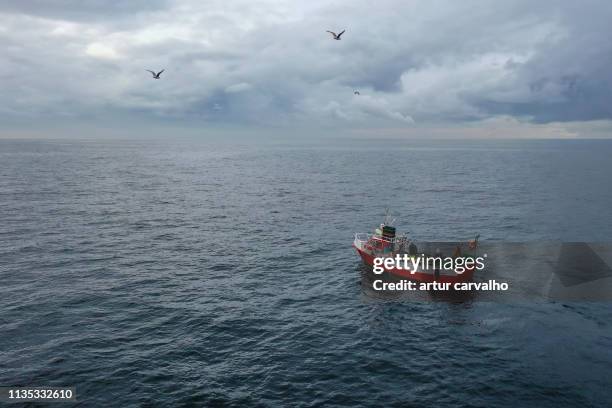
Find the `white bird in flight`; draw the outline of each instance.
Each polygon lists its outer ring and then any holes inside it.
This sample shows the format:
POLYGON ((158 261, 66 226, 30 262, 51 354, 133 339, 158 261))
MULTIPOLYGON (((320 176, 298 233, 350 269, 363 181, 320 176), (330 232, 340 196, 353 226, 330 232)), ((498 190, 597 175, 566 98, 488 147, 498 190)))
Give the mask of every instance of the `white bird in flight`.
POLYGON ((164 69, 163 69, 157 73, 156 73, 153 71, 147 69, 146 71, 150 72, 152 75, 154 79, 160 79, 160 75, 166 70, 164 69))
POLYGON ((327 30, 327 32, 331 34, 334 40, 341 40, 341 36, 343 35, 346 30, 344 30, 341 32, 337 34, 331 31, 327 30))

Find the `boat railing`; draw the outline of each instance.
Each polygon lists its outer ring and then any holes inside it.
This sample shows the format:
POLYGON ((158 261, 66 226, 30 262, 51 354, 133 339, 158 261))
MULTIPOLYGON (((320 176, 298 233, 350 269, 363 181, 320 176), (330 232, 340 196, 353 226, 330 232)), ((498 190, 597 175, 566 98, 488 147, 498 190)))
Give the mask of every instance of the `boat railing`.
POLYGON ((355 241, 361 243, 368 243, 373 239, 377 241, 380 241, 391 244, 406 242, 406 236, 401 235, 393 238, 386 237, 374 234, 366 233, 355 233, 355 241))

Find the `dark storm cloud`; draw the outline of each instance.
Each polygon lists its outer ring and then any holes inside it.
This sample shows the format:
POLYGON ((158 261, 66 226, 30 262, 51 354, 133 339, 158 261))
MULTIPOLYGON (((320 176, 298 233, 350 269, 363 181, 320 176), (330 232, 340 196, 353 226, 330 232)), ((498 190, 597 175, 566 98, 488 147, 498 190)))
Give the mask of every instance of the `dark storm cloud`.
MULTIPOLYGON (((470 100, 486 112, 532 118, 536 122, 542 123, 558 121, 586 121, 612 118, 612 77, 609 72, 612 61, 612 44, 608 39, 611 32, 609 22, 612 17, 612 4, 608 2, 592 1, 559 3, 559 8, 552 8, 546 12, 556 17, 560 28, 565 31, 563 36, 538 47, 537 52, 527 62, 511 67, 517 77, 511 82, 520 93, 514 96, 509 93, 505 95, 471 95, 470 100)), ((544 16, 546 11, 542 10, 544 16)))

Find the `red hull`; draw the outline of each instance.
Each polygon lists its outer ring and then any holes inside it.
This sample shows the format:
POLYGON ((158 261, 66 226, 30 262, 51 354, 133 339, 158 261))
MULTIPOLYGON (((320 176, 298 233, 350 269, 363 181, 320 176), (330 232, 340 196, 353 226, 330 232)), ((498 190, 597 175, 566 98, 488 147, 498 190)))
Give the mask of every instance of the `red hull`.
MULTIPOLYGON (((390 269, 384 268, 385 271, 395 276, 406 279, 422 282, 431 282, 450 283, 467 282, 472 280, 476 268, 467 269, 463 274, 447 275, 440 274, 437 280, 433 273, 429 274, 430 273, 417 272, 413 273, 409 270, 393 268, 390 269)), ((370 266, 373 266, 375 256, 361 250, 354 245, 353 245, 362 259, 364 263, 370 266)))

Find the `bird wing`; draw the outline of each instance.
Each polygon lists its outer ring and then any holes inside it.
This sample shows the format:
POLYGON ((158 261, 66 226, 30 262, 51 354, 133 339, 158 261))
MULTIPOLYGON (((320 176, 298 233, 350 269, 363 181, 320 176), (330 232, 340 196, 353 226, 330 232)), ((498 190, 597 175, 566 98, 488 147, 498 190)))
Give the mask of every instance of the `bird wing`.
POLYGON ((158 76, 162 74, 165 70, 166 69, 163 69, 158 73, 155 75, 158 76))
POLYGON ((144 71, 148 71, 149 72, 154 76, 157 74, 153 71, 147 69, 144 71))
POLYGON ((327 30, 326 32, 330 33, 333 37, 334 38, 338 37, 337 36, 334 32, 327 30))
POLYGON ((344 30, 338 34, 337 36, 339 39, 341 35, 345 33, 346 30, 344 30))

